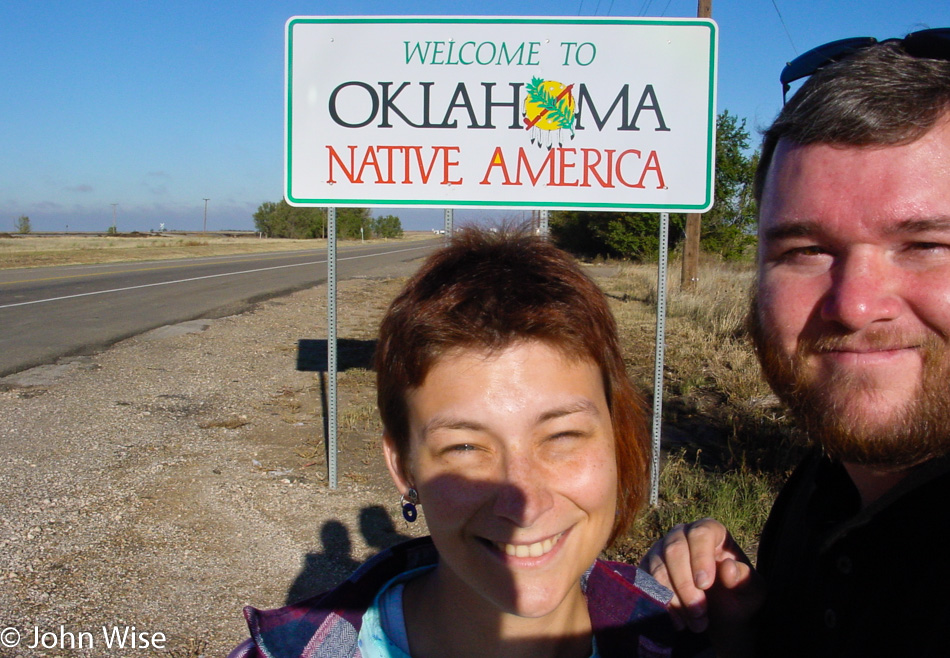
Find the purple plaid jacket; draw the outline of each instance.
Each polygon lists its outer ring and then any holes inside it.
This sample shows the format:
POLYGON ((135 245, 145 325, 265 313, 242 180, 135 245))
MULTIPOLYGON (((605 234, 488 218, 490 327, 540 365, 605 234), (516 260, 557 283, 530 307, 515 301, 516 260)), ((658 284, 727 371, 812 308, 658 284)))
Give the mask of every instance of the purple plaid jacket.
MULTIPOLYGON (((436 563, 438 555, 430 539, 426 537, 408 541, 382 552, 365 563, 347 580, 335 589, 293 605, 274 610, 262 611, 249 606, 243 610, 252 636, 232 652, 228 658, 299 658, 360 657, 357 641, 363 615, 385 583, 402 572, 436 563)), ((672 593, 634 566, 598 560, 584 576, 583 585, 600 656, 641 656, 651 658, 667 656, 691 656, 703 653, 695 635, 675 632, 665 606, 672 593)))

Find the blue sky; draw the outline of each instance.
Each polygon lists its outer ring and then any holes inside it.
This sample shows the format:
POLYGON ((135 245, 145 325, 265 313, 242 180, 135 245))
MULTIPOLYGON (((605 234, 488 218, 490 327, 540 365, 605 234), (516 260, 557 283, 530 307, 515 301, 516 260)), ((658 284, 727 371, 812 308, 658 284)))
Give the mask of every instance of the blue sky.
MULTIPOLYGON (((187 1, 7 0, 0 9, 0 231, 12 231, 19 215, 29 215, 34 231, 103 231, 113 223, 113 203, 120 231, 157 229, 162 221, 170 229, 201 229, 207 196, 209 230, 253 228, 252 214, 262 201, 277 201, 283 193, 284 24, 293 15, 464 15, 475 4, 478 15, 695 17, 697 0, 550 0, 544 3, 509 0, 454 1, 406 0, 400 3, 369 0, 298 2, 275 0, 187 1)), ((753 136, 773 118, 782 103, 777 74, 786 61, 816 45, 845 36, 895 37, 920 28, 950 26, 950 3, 945 0, 713 0, 713 17, 720 27, 718 107, 746 119, 753 136)), ((443 223, 441 210, 398 210, 406 229, 427 229, 443 223)), ((458 211, 461 222, 476 211, 458 211)))

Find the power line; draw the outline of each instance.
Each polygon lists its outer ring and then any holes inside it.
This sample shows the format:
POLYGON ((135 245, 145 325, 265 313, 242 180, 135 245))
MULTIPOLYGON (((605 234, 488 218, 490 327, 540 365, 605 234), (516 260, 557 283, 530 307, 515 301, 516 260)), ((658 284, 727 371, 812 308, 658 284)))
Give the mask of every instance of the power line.
POLYGON ((797 55, 798 53, 797 49, 787 27, 780 11, 777 5, 776 0, 772 0, 772 4, 779 18, 781 24, 787 36, 795 54, 797 55))

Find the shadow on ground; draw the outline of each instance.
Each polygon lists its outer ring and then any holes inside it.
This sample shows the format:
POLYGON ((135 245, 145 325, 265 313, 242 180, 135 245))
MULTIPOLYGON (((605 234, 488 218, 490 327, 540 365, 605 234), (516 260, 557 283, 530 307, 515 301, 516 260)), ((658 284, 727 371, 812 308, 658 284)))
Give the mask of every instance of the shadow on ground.
MULTIPOLYGON (((328 590, 344 580, 362 563, 352 558, 352 544, 348 530, 344 524, 336 519, 324 522, 320 532, 322 551, 309 553, 304 556, 302 568, 287 592, 285 603, 289 605, 328 590)), ((361 509, 359 516, 360 531, 367 545, 379 551, 411 538, 397 531, 389 514, 382 506, 375 505, 361 509)))

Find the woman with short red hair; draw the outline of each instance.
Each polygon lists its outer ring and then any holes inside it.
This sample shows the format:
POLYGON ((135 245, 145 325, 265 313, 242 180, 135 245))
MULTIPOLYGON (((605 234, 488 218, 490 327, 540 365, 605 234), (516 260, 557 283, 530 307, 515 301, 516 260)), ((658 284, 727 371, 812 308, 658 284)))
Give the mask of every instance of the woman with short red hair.
POLYGON ((384 457, 401 496, 404 518, 413 522, 422 507, 431 536, 406 542, 373 558, 337 589, 278 611, 245 610, 253 637, 232 656, 537 656, 688 655, 693 651, 674 630, 665 606, 670 594, 637 567, 598 560, 598 555, 626 528, 644 501, 649 453, 644 402, 626 376, 615 323, 603 294, 568 254, 530 233, 465 229, 429 258, 391 305, 381 325, 375 360, 378 402, 384 428, 384 457))

